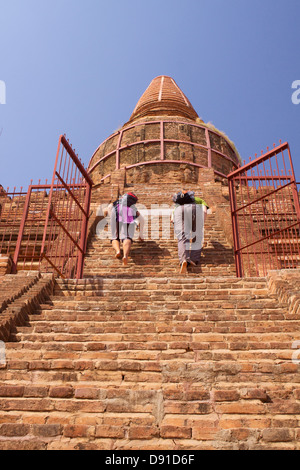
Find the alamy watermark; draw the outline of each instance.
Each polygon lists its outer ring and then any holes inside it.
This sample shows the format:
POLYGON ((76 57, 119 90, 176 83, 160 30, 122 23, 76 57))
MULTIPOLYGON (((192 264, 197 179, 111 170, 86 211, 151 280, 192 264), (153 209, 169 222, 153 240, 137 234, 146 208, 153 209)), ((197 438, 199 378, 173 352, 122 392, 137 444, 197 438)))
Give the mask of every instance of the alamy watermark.
POLYGON ((6 103, 6 85, 4 81, 0 80, 0 104, 5 105, 6 103))
POLYGON ((6 350, 5 343, 2 341, 0 341, 0 366, 5 366, 6 364, 6 350))
MULTIPOLYGON (((137 208, 139 216, 132 225, 132 234, 131 238, 141 238, 147 240, 165 240, 178 239, 182 233, 189 239, 193 239, 193 245, 191 249, 198 249, 203 246, 204 233, 205 213, 202 205, 199 205, 194 215, 188 211, 188 206, 184 206, 183 213, 177 214, 173 206, 166 204, 152 204, 150 209, 139 203, 137 208), (135 227, 137 232, 134 237, 135 227)), ((104 205, 98 207, 97 214, 101 219, 96 228, 97 237, 102 240, 109 239, 116 230, 115 223, 118 224, 118 222, 112 222, 116 217, 111 218, 111 212, 105 213, 107 207, 104 205)))
POLYGON ((300 104, 300 80, 295 80, 292 84, 292 89, 294 89, 295 90, 292 95, 292 102, 295 106, 296 105, 300 104))
POLYGON ((296 350, 293 352, 292 359, 293 364, 298 365, 300 364, 300 341, 294 341, 292 344, 292 349, 296 350))

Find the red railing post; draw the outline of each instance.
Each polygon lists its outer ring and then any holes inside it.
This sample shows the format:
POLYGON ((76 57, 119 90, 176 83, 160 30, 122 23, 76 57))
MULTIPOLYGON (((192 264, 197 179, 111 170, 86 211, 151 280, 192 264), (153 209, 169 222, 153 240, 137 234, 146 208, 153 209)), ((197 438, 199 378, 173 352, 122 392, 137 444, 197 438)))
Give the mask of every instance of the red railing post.
POLYGON ((89 216, 89 212, 91 197, 91 187, 87 182, 86 187, 86 193, 85 198, 84 211, 85 211, 82 223, 81 230, 80 247, 81 251, 79 253, 77 270, 76 279, 82 279, 83 275, 83 271, 85 255, 87 246, 87 235, 89 216))
POLYGON ((297 186, 294 168, 289 145, 288 146, 288 152, 291 169, 292 170, 293 182, 292 188, 294 199, 295 207, 297 215, 298 221, 300 221, 300 208, 299 195, 297 190, 297 186))
POLYGON ((232 221, 233 236, 234 246, 235 261, 236 269, 236 273, 239 278, 243 277, 242 262, 241 257, 239 235, 237 215, 236 211, 237 209, 236 199, 234 185, 234 180, 229 178, 230 198, 231 211, 232 221))
POLYGON ((29 207, 32 189, 32 186, 29 186, 25 201, 25 204, 21 221, 18 237, 15 251, 13 259, 12 271, 12 275, 17 273, 17 266, 21 248, 25 225, 28 214, 29 207))
POLYGON ((47 234, 47 232, 50 216, 51 207, 53 192, 56 174, 56 171, 58 163, 61 146, 62 138, 62 134, 59 138, 58 146, 57 151, 55 163, 54 170, 52 178, 51 187, 49 195, 48 207, 47 208, 46 218, 44 231, 41 250, 41 256, 43 256, 45 250, 45 246, 47 234))

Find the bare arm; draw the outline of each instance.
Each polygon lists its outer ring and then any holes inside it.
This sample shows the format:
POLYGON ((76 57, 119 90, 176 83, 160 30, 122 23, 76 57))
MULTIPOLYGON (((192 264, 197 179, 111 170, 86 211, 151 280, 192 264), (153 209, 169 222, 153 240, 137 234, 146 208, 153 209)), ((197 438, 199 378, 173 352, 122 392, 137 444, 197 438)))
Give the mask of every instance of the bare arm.
POLYGON ((136 214, 137 216, 137 220, 139 223, 139 238, 142 242, 144 239, 144 232, 145 220, 141 213, 138 210, 136 214))

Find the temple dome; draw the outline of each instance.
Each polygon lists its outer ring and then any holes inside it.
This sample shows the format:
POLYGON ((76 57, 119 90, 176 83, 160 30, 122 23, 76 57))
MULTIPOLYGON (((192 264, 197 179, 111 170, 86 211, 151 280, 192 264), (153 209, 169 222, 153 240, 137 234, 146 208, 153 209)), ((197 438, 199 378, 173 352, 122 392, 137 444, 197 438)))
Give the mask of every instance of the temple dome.
POLYGON ((161 116, 165 115, 172 116, 181 116, 189 119, 196 120, 198 115, 188 99, 173 79, 165 75, 154 78, 138 102, 130 118, 130 122, 134 120, 148 116, 161 116))
POLYGON ((153 181, 166 181, 174 179, 188 181, 198 181, 200 173, 206 168, 213 169, 216 178, 226 179, 227 175, 239 166, 239 158, 234 146, 226 136, 211 125, 205 123, 201 120, 188 99, 171 77, 163 75, 153 79, 147 89, 139 100, 129 120, 102 143, 94 153, 89 164, 89 172, 92 176, 95 183, 118 181, 119 175, 119 170, 123 170, 126 176, 126 184, 130 185, 140 181, 148 182, 153 181))

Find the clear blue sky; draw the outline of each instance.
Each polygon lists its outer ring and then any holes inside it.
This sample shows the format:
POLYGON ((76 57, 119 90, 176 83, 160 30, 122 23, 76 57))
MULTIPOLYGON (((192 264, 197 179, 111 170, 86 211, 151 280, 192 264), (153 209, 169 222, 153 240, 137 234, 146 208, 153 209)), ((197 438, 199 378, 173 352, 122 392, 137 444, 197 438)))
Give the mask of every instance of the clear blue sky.
POLYGON ((300 178, 300 106, 292 103, 292 83, 300 78, 300 0, 71 0, 0 0, 0 79, 6 83, 6 105, 0 105, 0 147, 1 169, 0 183, 4 186, 27 186, 31 180, 51 178, 59 135, 65 133, 86 165, 100 143, 128 120, 138 100, 153 78, 163 74, 172 76, 190 100, 198 113, 206 122, 210 121, 234 141, 242 157, 248 161, 249 157, 281 140, 290 142, 298 181, 300 178))

